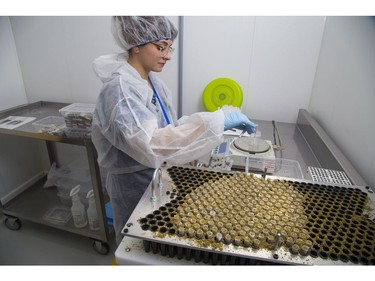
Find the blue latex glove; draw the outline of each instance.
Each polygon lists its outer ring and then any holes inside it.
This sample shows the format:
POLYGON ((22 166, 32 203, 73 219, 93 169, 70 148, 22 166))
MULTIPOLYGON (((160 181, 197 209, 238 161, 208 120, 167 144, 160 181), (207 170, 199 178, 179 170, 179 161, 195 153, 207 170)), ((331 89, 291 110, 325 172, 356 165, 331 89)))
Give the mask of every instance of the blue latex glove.
POLYGON ((257 125, 252 122, 248 119, 246 115, 245 115, 239 111, 234 112, 230 113, 224 115, 224 130, 228 130, 234 128, 242 129, 242 130, 246 128, 247 132, 250 134, 254 133, 256 129, 257 125))

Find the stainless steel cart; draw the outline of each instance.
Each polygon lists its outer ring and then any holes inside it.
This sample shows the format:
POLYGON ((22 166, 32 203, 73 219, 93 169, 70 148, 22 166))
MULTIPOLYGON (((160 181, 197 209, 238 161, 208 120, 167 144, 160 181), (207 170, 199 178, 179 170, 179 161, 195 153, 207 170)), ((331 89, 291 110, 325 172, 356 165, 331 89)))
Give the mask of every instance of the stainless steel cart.
POLYGON ((21 220, 26 220, 74 233, 88 237, 93 240, 93 246, 96 251, 101 254, 107 254, 109 251, 108 239, 109 235, 105 209, 105 200, 102 188, 100 172, 96 159, 97 155, 90 136, 63 137, 50 134, 40 133, 32 123, 49 116, 60 116, 59 110, 68 104, 41 101, 34 103, 20 106, 0 112, 0 120, 9 116, 16 116, 35 117, 35 120, 14 129, 8 129, 0 128, 0 134, 20 137, 43 141, 46 145, 49 158, 51 164, 56 160, 56 152, 54 147, 54 143, 62 143, 81 146, 85 147, 96 205, 99 220, 100 230, 96 231, 89 230, 89 226, 79 229, 74 226, 72 219, 63 224, 57 224, 43 219, 47 211, 61 203, 58 197, 56 188, 42 188, 46 180, 46 175, 7 203, 0 202, 1 210, 6 217, 5 223, 8 228, 14 230, 20 229, 22 224, 21 220))

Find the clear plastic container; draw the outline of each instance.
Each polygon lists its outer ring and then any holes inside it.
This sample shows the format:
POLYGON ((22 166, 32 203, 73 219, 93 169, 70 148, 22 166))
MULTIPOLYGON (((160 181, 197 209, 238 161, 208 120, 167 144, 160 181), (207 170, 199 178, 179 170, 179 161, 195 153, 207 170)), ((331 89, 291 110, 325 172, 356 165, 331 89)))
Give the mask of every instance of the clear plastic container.
POLYGON ((285 177, 299 179, 304 179, 304 178, 301 167, 298 161, 293 160, 289 159, 280 158, 276 158, 275 165, 275 172, 271 175, 276 176, 285 177))
POLYGON ((95 104, 79 103, 73 103, 59 110, 60 114, 65 118, 65 123, 68 128, 87 129, 91 129, 92 120, 95 107, 95 104))
POLYGON ((55 224, 65 224, 70 220, 72 216, 71 211, 69 208, 61 206, 57 206, 48 210, 45 214, 43 218, 45 220, 55 224))
POLYGON ((65 120, 63 117, 59 116, 48 116, 44 118, 32 123, 32 124, 38 131, 43 129, 46 128, 56 128, 61 126, 64 125, 65 121, 65 120))

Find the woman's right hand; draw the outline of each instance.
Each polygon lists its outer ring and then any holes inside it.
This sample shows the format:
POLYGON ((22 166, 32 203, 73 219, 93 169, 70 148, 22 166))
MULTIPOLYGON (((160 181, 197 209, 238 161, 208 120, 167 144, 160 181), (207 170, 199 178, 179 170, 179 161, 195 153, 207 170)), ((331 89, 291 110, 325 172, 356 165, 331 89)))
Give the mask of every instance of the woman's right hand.
POLYGON ((234 111, 236 112, 229 113, 224 115, 224 130, 228 130, 233 128, 237 128, 242 130, 246 128, 246 131, 250 134, 254 133, 256 129, 257 125, 248 119, 246 115, 245 115, 239 111, 234 111))

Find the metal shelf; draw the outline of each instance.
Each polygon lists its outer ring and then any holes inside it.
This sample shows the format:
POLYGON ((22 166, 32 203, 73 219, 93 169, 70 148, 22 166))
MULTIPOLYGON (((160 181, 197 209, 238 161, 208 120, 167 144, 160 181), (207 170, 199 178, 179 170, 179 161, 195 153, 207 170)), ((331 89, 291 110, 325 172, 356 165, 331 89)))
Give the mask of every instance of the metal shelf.
POLYGON ((0 112, 0 119, 4 118, 11 115, 29 117, 36 117, 36 120, 23 125, 17 128, 12 130, 0 128, 0 134, 10 135, 42 140, 79 145, 85 145, 86 142, 91 142, 91 139, 79 138, 70 138, 51 135, 39 133, 36 129, 32 124, 32 123, 44 118, 48 116, 59 116, 61 115, 58 110, 68 105, 64 103, 58 103, 41 101, 34 103, 25 105, 6 110, 0 112))
MULTIPOLYGON (((63 205, 57 195, 57 187, 43 188, 45 178, 41 179, 11 200, 2 206, 2 211, 5 216, 23 219, 81 235, 102 242, 107 243, 109 234, 105 210, 105 201, 101 181, 100 171, 96 160, 97 154, 90 137, 85 136, 79 137, 64 137, 40 133, 30 122, 12 130, 0 128, 0 135, 9 135, 45 141, 47 148, 48 154, 51 164, 55 161, 56 157, 53 143, 62 143, 83 146, 86 150, 89 167, 99 221, 100 229, 96 232, 91 230, 87 227, 81 229, 75 228, 71 219, 65 224, 57 224, 49 222, 43 218, 47 211, 56 206, 63 205)), ((35 117, 34 122, 49 116, 60 116, 59 110, 69 104, 41 101, 34 103, 28 104, 5 110, 0 112, 0 119, 10 116, 16 116, 35 117)))
POLYGON ((7 215, 49 226, 59 229, 64 230, 95 239, 101 240, 102 238, 98 231, 93 231, 89 229, 88 224, 86 227, 79 229, 75 227, 72 220, 70 220, 65 224, 52 223, 44 219, 45 214, 52 208, 59 206, 69 207, 61 202, 56 194, 57 194, 57 188, 55 187, 44 188, 45 178, 43 178, 33 185, 29 187, 26 191, 22 193, 6 204, 4 206, 4 213, 7 215))

